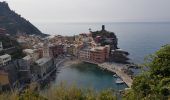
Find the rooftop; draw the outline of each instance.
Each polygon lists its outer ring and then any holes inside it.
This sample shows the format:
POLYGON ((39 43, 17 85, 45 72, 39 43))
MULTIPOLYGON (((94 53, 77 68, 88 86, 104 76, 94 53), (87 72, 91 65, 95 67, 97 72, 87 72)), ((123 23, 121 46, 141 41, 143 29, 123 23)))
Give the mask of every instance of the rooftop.
POLYGON ((30 60, 32 58, 29 56, 30 55, 26 56, 22 59, 26 60, 30 60))
POLYGON ((27 53, 31 53, 29 54, 34 53, 34 50, 32 49, 24 49, 23 51, 27 53))
POLYGON ((51 60, 51 58, 42 58, 38 60, 37 59, 36 63, 41 66, 47 62, 51 60))
POLYGON ((6 54, 5 55, 1 55, 0 58, 2 59, 6 58, 11 57, 10 55, 6 54))
POLYGON ((91 51, 102 50, 106 48, 104 47, 101 46, 97 47, 91 48, 91 51))

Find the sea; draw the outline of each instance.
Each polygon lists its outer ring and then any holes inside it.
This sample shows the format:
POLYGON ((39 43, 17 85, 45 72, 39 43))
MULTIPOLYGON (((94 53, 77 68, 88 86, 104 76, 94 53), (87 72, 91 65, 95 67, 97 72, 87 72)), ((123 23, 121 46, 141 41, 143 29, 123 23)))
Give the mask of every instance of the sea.
MULTIPOLYGON (((88 33, 90 28, 94 31, 101 30, 101 26, 104 25, 107 31, 110 31, 115 33, 118 39, 118 47, 130 53, 129 57, 131 61, 138 64, 142 64, 145 63, 144 58, 151 54, 155 53, 158 50, 163 46, 167 44, 170 44, 170 23, 168 22, 124 22, 126 23, 120 22, 116 22, 114 23, 34 23, 34 25, 40 29, 43 33, 54 35, 58 35, 69 36, 76 35, 82 33, 88 33)), ((100 90, 105 89, 112 88, 116 90, 119 88, 116 84, 115 86, 115 78, 113 78, 113 74, 106 72, 104 72, 96 67, 91 65, 89 65, 89 66, 81 68, 81 66, 79 67, 72 67, 62 68, 58 74, 57 72, 55 83, 58 84, 64 81, 69 84, 76 84, 80 87, 85 87, 89 88, 92 87, 96 90, 100 90)), ((122 89, 128 87, 125 85, 121 85, 123 86, 118 86, 122 89)))

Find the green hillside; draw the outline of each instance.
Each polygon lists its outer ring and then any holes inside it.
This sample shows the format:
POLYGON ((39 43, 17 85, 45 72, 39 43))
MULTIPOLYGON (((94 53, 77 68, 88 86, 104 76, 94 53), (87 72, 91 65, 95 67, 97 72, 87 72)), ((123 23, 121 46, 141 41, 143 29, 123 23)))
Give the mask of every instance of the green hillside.
POLYGON ((22 17, 20 17, 22 16, 18 14, 11 10, 6 2, 0 2, 0 28, 2 28, 6 29, 9 34, 16 34, 18 32, 22 32, 28 34, 45 35, 33 25, 27 20, 22 17))

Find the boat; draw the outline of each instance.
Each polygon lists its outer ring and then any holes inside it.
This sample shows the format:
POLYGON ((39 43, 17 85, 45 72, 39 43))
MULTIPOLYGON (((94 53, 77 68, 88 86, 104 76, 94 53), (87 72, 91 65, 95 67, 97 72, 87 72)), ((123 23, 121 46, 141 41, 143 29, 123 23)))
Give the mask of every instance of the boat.
POLYGON ((116 79, 116 84, 123 84, 125 82, 123 81, 119 78, 116 79))
POLYGON ((117 78, 118 77, 115 73, 113 76, 113 77, 117 78))

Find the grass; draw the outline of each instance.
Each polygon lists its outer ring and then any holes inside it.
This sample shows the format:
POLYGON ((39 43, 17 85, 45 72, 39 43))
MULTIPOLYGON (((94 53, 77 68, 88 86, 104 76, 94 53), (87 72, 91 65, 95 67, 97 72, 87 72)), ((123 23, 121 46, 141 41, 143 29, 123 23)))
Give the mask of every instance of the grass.
POLYGON ((15 92, 3 93, 0 96, 0 100, 116 100, 116 96, 115 96, 113 91, 109 89, 108 90, 104 90, 100 92, 95 92, 94 90, 90 89, 82 89, 75 87, 77 86, 65 87, 67 86, 63 84, 59 84, 61 85, 51 88, 50 88, 45 92, 41 93, 37 91, 35 91, 35 89, 31 87, 27 89, 21 93, 20 93, 16 91, 15 92))

